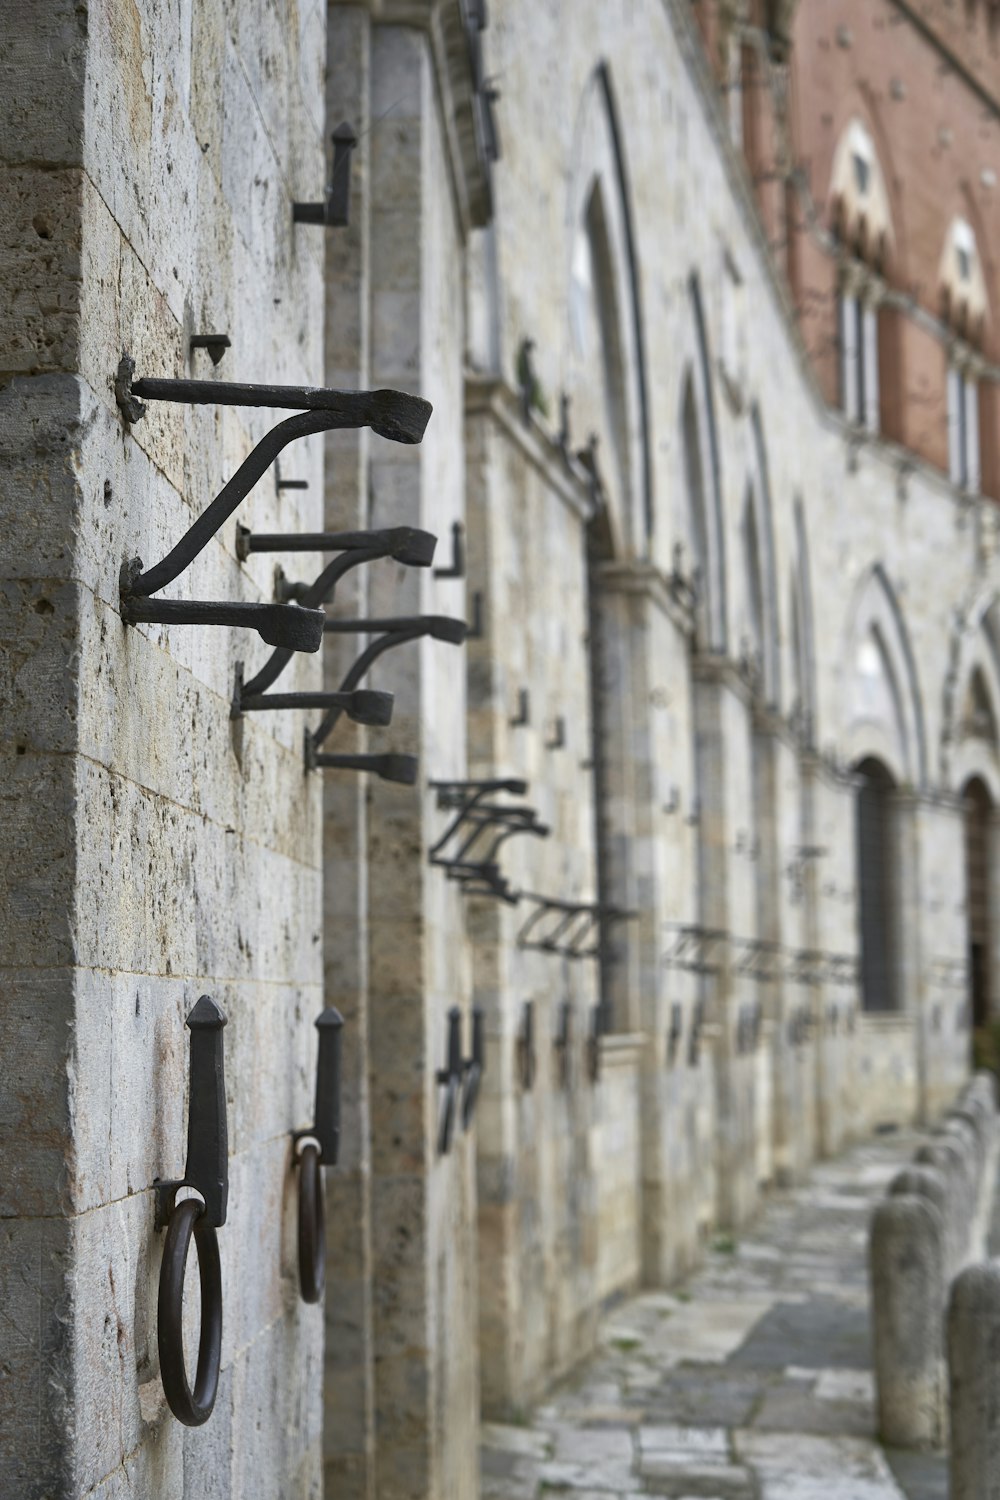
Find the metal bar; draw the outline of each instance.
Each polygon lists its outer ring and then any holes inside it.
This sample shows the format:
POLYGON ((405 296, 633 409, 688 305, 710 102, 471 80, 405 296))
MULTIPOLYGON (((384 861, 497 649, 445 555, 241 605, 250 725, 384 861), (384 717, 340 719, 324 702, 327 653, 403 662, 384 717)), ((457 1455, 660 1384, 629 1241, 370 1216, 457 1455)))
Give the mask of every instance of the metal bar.
POLYGON ((394 694, 370 690, 363 690, 347 693, 322 691, 279 694, 256 693, 239 695, 239 711, 258 711, 292 709, 298 710, 340 708, 351 721, 364 725, 383 727, 391 724, 394 702, 394 694))
POLYGON ((313 763, 317 769, 341 769, 372 773, 384 780, 406 785, 416 784, 418 770, 418 760, 414 756, 390 753, 378 755, 352 754, 314 754, 313 763))
POLYGON ((334 152, 331 180, 325 203, 293 203, 293 222, 315 224, 327 227, 347 227, 349 223, 350 197, 350 167, 351 155, 358 142, 355 132, 348 122, 342 122, 332 133, 334 152))
POLYGON ((432 411, 432 405, 421 397, 389 389, 366 391, 344 391, 322 388, 146 377, 128 382, 128 394, 143 401, 158 400, 191 405, 207 404, 323 412, 329 416, 328 428, 371 428, 376 434, 400 443, 415 444, 421 441, 432 411))
POLYGON ((121 600, 121 616, 125 623, 189 624, 244 627, 255 630, 267 644, 286 648, 291 651, 317 652, 322 642, 324 611, 279 604, 149 599, 125 593, 121 600))
POLYGON ((390 556, 409 565, 429 566, 433 559, 438 539, 431 533, 416 528, 402 527, 370 531, 302 533, 259 533, 240 527, 236 551, 242 556, 259 552, 332 552, 377 549, 379 556, 390 556))
POLYGON ((212 998, 203 994, 189 1013, 185 1023, 191 1033, 190 1044, 189 1099, 187 1149, 184 1183, 196 1189, 204 1200, 202 1224, 218 1228, 225 1224, 228 1199, 228 1147, 224 1066, 223 1030, 227 1023, 226 1015, 212 998))
MULTIPOLYGON (((377 658, 386 651, 406 642, 420 638, 426 635, 455 644, 462 644, 467 630, 465 623, 448 617, 428 616, 386 622, 394 627, 369 645, 355 661, 340 685, 340 691, 351 691, 363 677, 377 658)), ((329 710, 312 736, 312 744, 315 750, 325 741, 341 716, 338 710, 329 710)), ((384 622, 327 622, 327 628, 332 624, 370 626, 384 622)))
POLYGON ((337 1163, 339 1149, 341 1092, 341 1065, 343 1017, 333 1006, 322 1011, 315 1023, 319 1036, 315 1093, 313 1135, 319 1143, 321 1161, 325 1166, 337 1163))

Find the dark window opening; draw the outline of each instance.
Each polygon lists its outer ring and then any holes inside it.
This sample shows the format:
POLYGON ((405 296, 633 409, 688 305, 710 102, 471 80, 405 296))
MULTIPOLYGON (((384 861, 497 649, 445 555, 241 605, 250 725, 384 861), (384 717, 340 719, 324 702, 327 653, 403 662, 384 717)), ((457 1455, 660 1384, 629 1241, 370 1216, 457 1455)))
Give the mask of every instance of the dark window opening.
POLYGON ((869 1012, 890 1012, 899 1009, 896 926, 897 922, 894 795, 894 782, 886 767, 875 758, 866 758, 854 769, 862 781, 856 800, 856 836, 862 1008, 869 1012))

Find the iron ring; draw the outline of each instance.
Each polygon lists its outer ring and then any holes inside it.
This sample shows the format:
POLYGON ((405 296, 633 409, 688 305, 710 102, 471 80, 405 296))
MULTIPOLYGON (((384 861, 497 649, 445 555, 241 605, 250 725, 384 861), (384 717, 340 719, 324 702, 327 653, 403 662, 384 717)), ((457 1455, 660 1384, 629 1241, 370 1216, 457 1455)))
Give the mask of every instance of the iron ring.
POLYGON ((214 1226, 197 1224, 205 1205, 193 1198, 174 1205, 167 1228, 159 1281, 157 1334, 161 1381, 171 1413, 186 1426, 200 1426, 209 1419, 215 1403, 221 1363, 222 1329, 222 1278, 217 1236, 214 1226), (194 1393, 190 1389, 185 1366, 183 1336, 183 1300, 186 1260, 193 1233, 197 1250, 201 1296, 200 1335, 194 1393))
POLYGON ((303 1146, 299 1158, 298 1221, 298 1264, 301 1297, 307 1303, 314 1304, 321 1300, 325 1283, 325 1217, 320 1148, 311 1140, 303 1146))

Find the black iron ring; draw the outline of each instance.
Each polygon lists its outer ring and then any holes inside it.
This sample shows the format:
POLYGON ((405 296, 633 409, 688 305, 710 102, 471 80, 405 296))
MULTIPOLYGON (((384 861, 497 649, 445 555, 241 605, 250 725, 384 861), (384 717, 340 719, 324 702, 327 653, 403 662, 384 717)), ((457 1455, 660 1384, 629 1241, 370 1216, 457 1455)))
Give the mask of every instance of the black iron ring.
POLYGON ((222 1291, 221 1268, 216 1231, 211 1225, 197 1225, 205 1206, 198 1199, 186 1199, 172 1209, 166 1233, 159 1281, 157 1333, 161 1382, 172 1413, 182 1423, 189 1426, 201 1425, 209 1419, 216 1400, 221 1360, 222 1332, 222 1291), (195 1389, 192 1395, 185 1368, 183 1336, 183 1297, 186 1260, 193 1233, 197 1250, 201 1296, 201 1320, 195 1389))
POLYGON ((315 1304, 321 1300, 325 1283, 325 1216, 320 1149, 314 1141, 303 1144, 299 1158, 298 1220, 298 1262, 301 1297, 306 1303, 315 1304))

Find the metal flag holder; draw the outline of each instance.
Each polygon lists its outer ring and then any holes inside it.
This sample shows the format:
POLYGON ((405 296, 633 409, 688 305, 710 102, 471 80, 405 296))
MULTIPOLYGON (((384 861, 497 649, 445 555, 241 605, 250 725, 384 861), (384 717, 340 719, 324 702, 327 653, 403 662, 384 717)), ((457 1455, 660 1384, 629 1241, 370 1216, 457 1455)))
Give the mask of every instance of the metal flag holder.
POLYGON ((519 894, 535 906, 517 933, 517 945, 523 950, 549 953, 568 959, 599 959, 602 951, 601 935, 610 924, 635 919, 639 913, 589 901, 569 901, 526 891, 519 894))
MULTIPOLYGON (((468 628, 464 621, 445 616, 422 616, 368 619, 327 619, 323 630, 330 634, 367 634, 376 636, 350 667, 340 685, 340 693, 352 692, 380 656, 400 645, 425 637, 456 645, 464 644, 468 628)), ((306 770, 328 768, 373 772, 382 779, 412 785, 416 782, 417 764, 416 757, 396 754, 382 755, 337 755, 322 752, 321 747, 338 722, 343 712, 340 707, 330 706, 315 730, 306 730, 304 750, 306 770)))
POLYGON ((318 651, 325 617, 321 610, 274 604, 157 600, 151 598, 185 572, 287 445, 298 438, 336 429, 367 427, 389 440, 410 444, 421 442, 432 406, 418 397, 395 391, 345 392, 320 388, 240 384, 225 382, 134 377, 135 363, 126 353, 119 362, 114 391, 125 422, 131 425, 144 418, 147 401, 294 409, 297 414, 279 423, 263 438, 176 545, 160 562, 147 569, 138 557, 124 563, 120 577, 121 615, 125 623, 232 625, 256 629, 267 644, 289 650, 318 651))
POLYGON ((172 1413, 183 1425, 199 1426, 209 1419, 216 1401, 221 1360, 223 1306, 221 1268, 216 1230, 226 1223, 228 1196, 228 1151, 223 1038, 226 1016, 207 994, 194 1005, 185 1022, 190 1031, 190 1068, 187 1155, 183 1179, 155 1182, 155 1229, 166 1229, 158 1291, 157 1334, 161 1382, 172 1413), (197 1252, 201 1297, 200 1335, 194 1392, 190 1387, 185 1366, 183 1332, 183 1300, 186 1263, 193 1234, 197 1252), (181 1188, 192 1188, 198 1196, 176 1201, 181 1188))
MULTIPOLYGON (((279 575, 278 592, 283 605, 291 601, 306 609, 316 609, 332 601, 338 581, 350 570, 378 559, 392 559, 406 566, 429 567, 437 542, 431 533, 407 527, 368 531, 293 534, 255 533, 240 525, 237 532, 237 555, 242 561, 252 553, 336 551, 339 555, 324 567, 312 584, 294 583, 279 575)), ((284 709, 338 709, 359 724, 386 725, 392 721, 392 694, 368 695, 383 700, 377 705, 352 692, 277 694, 267 692, 291 660, 292 652, 278 648, 251 681, 244 683, 239 663, 231 713, 234 718, 245 712, 284 709)))
POLYGON ((501 793, 524 795, 528 784, 519 778, 432 782, 439 808, 453 811, 455 815, 441 836, 429 851, 429 863, 445 870, 449 879, 457 880, 466 893, 488 895, 515 905, 519 898, 500 871, 497 858, 500 848, 508 839, 523 834, 546 838, 551 830, 539 820, 535 809, 524 804, 506 805, 487 799, 501 793), (491 835, 489 843, 475 852, 474 848, 485 835, 491 835), (446 857, 444 851, 453 841, 457 841, 452 853, 446 857))
POLYGON ((316 1303, 321 1299, 325 1280, 325 1211, 321 1167, 337 1164, 339 1150, 341 1085, 341 1049, 343 1018, 335 1008, 327 1007, 315 1022, 319 1035, 313 1126, 293 1133, 294 1150, 299 1172, 297 1224, 298 1230, 298 1262, 300 1293, 306 1303, 316 1303))

